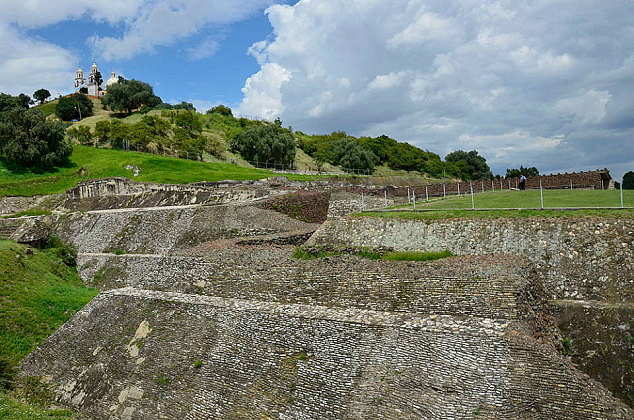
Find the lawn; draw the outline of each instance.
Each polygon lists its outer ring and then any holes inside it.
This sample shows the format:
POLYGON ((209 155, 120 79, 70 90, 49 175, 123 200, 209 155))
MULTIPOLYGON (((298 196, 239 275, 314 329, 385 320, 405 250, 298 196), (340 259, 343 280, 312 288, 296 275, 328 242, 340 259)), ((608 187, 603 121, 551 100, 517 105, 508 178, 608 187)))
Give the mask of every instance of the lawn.
MULTIPOLYGON (((620 207, 620 191, 616 190, 544 190, 544 210, 535 210, 541 207, 540 191, 528 191, 506 191, 488 192, 477 194, 473 197, 476 209, 501 209, 490 211, 471 211, 472 205, 472 197, 468 195, 448 197, 444 199, 434 199, 428 203, 424 201, 417 201, 416 210, 435 210, 428 212, 412 212, 413 206, 409 205, 395 207, 391 213, 363 212, 362 216, 389 217, 416 219, 478 218, 519 217, 571 217, 634 217, 634 210, 552 210, 552 208, 597 207, 620 207), (504 210, 521 208, 525 210, 504 210)), ((624 206, 629 207, 634 207, 634 191, 627 189, 624 193, 624 206)))
POLYGON ((86 288, 82 283, 75 268, 64 263, 61 252, 62 247, 43 250, 33 250, 9 241, 0 241, 0 419, 69 418, 68 413, 60 411, 52 412, 21 400, 19 388, 15 391, 7 393, 6 389, 12 387, 12 382, 19 362, 38 345, 92 299, 97 294, 97 290, 86 288))
MULTIPOLYGON (((270 171, 243 167, 225 163, 212 163, 165 157, 150 154, 109 149, 96 149, 92 147, 77 145, 74 149, 70 163, 67 167, 57 168, 50 171, 38 173, 30 171, 11 170, 0 160, 0 196, 28 196, 61 193, 85 180, 117 176, 130 178, 139 181, 165 183, 188 183, 202 181, 239 180, 250 180, 261 179, 279 175, 270 171), (139 176, 133 178, 130 170, 124 168, 129 165, 138 167, 142 170, 139 176), (80 167, 84 169, 84 175, 79 174, 80 167)), ((303 175, 283 174, 291 180, 309 180, 317 177, 303 175)))

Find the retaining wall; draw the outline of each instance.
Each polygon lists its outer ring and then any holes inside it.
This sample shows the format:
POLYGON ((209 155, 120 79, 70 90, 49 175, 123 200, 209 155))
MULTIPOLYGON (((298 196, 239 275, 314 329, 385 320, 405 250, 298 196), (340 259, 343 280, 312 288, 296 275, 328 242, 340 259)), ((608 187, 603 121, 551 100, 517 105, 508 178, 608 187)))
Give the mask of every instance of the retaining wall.
POLYGON ((347 217, 328 221, 308 240, 307 245, 343 247, 391 248, 398 250, 450 251, 457 255, 483 255, 499 253, 523 256, 534 262, 537 268, 544 272, 546 285, 553 298, 597 300, 609 302, 634 301, 634 220, 628 219, 491 219, 422 221, 391 218, 347 217))

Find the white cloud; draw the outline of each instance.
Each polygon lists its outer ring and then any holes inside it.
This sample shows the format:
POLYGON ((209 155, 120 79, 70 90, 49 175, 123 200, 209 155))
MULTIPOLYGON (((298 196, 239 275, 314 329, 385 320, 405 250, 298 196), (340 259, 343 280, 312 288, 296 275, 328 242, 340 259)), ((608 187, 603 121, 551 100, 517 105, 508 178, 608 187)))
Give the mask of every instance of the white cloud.
POLYGON ((93 41, 105 59, 112 60, 130 59, 140 53, 152 52, 156 46, 169 46, 174 44, 177 40, 185 38, 202 30, 213 26, 230 24, 244 19, 272 4, 275 0, 147 0, 145 5, 140 9, 140 13, 134 16, 129 22, 126 30, 122 37, 97 37, 93 41))
POLYGON ((245 96, 245 100, 241 104, 238 111, 240 115, 244 115, 272 120, 281 113, 283 112, 284 108, 281 102, 281 87, 292 79, 290 72, 277 64, 273 63, 269 63, 264 65, 260 71, 247 80, 242 91, 245 96))
POLYGON ((442 154, 458 148, 478 148, 500 172, 513 162, 534 165, 546 171, 576 165, 580 168, 619 165, 634 154, 634 99, 629 93, 634 87, 634 23, 631 19, 632 0, 590 0, 580 3, 573 0, 518 2, 514 0, 481 1, 477 0, 409 0, 398 3, 382 0, 303 0, 293 6, 271 6, 267 11, 275 36, 254 44, 250 51, 263 69, 246 81, 241 108, 254 115, 280 116, 285 122, 305 131, 320 132, 342 130, 359 135, 389 135, 442 154))
POLYGON ((14 23, 26 27, 39 27, 71 19, 76 19, 86 15, 96 20, 101 20, 113 23, 135 16, 145 0, 22 0, 3 0, 1 21, 7 23, 14 23))
POLYGON ((190 60, 200 60, 204 59, 209 58, 216 54, 220 47, 220 43, 219 40, 211 38, 207 38, 195 46, 191 47, 186 50, 188 56, 190 60))
POLYGON ((555 105, 555 109, 563 114, 574 118, 575 123, 582 125, 593 124, 598 124, 603 120, 607 113, 607 106, 612 96, 608 91, 590 90, 580 95, 559 100, 555 105))
POLYGON ((0 92, 12 94, 26 93, 30 95, 39 88, 47 88, 54 96, 66 92, 71 88, 74 75, 74 66, 76 59, 70 52, 47 42, 29 39, 10 26, 0 23, 0 92))

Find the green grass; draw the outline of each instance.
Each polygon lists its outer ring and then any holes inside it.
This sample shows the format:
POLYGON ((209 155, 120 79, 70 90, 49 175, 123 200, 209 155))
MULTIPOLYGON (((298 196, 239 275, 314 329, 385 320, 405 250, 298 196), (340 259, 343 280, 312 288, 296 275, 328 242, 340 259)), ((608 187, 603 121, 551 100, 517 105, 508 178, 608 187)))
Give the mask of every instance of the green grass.
MULTIPOLYGON (((616 190, 544 190, 544 208, 595 207, 617 207, 621 206, 620 197, 620 191, 616 190)), ((528 190, 526 191, 507 191, 487 192, 473 195, 476 208, 541 208, 540 190, 528 190)), ((426 209, 471 209, 472 203, 470 194, 460 196, 453 196, 428 203, 422 202, 417 203, 417 208, 426 209)), ((624 203, 626 207, 634 207, 634 190, 624 190, 624 203)))
POLYGON ((30 209, 15 213, 9 215, 1 216, 4 218, 15 218, 29 216, 40 216, 49 215, 53 213, 49 210, 36 208, 32 208, 34 209, 30 209))
MULTIPOLYGON (((544 194, 545 210, 540 210, 540 200, 539 191, 516 191, 488 192, 474 195, 476 208, 495 209, 488 211, 471 211, 471 196, 454 196, 443 199, 436 199, 428 203, 424 202, 417 202, 416 210, 435 210, 427 212, 414 212, 408 210, 413 209, 413 205, 397 206, 395 211, 387 213, 375 212, 365 212, 354 215, 361 217, 373 217, 427 220, 466 218, 511 218, 544 217, 550 218, 567 217, 634 218, 634 210, 629 209, 617 210, 602 209, 564 210, 556 210, 547 208, 604 207, 615 207, 620 206, 620 191, 612 190, 545 190, 544 194), (506 210, 522 208, 522 210, 506 210)), ((634 191, 628 189, 624 194, 624 203, 626 207, 634 206, 634 191)))
POLYGON ((40 408, 36 406, 24 403, 3 393, 0 390, 0 420, 71 420, 75 417, 72 412, 67 410, 49 410, 40 408))
POLYGON ((39 110, 45 114, 46 116, 53 115, 55 112, 56 107, 58 102, 60 102, 58 100, 54 100, 49 102, 42 105, 39 105, 35 107, 34 108, 39 110))
MULTIPOLYGON (((59 249, 34 250, 10 241, 0 241, 0 379, 4 387, 11 386, 11 380, 21 359, 33 350, 97 294, 97 290, 84 287, 75 268, 64 264, 59 255, 59 249)), ((64 412, 51 412, 17 400, 12 393, 4 393, 0 385, 0 419, 53 418, 66 419, 70 417, 64 412)))
POLYGON ((413 251, 399 252, 389 252, 383 253, 374 251, 368 248, 349 249, 341 250, 297 247, 294 251, 293 256, 294 259, 309 260, 318 259, 335 256, 352 255, 372 260, 397 261, 430 261, 454 256, 450 251, 434 252, 413 251))
MULTIPOLYGON (((76 145, 71 158, 71 162, 68 166, 44 172, 20 171, 11 170, 0 160, 0 196, 28 196, 61 193, 83 181, 90 179, 112 177, 126 177, 143 182, 174 183, 181 184, 201 181, 242 180, 253 180, 266 178, 279 175, 270 171, 243 167, 224 163, 209 163, 159 156, 150 154, 109 149, 97 149, 92 147, 76 145), (140 176, 132 177, 131 171, 124 169, 128 165, 138 166, 141 170, 140 176), (85 176, 78 173, 80 168, 84 168, 85 176)), ((291 180, 304 180, 317 179, 313 176, 285 174, 291 180)))

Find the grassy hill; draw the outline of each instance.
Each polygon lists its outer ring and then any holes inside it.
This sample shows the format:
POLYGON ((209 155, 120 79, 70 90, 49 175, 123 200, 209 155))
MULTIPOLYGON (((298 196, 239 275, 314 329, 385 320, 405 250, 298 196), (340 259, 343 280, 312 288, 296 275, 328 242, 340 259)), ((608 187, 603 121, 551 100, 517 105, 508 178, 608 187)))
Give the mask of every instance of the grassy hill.
MULTIPOLYGON (((217 163, 203 162, 159 156, 150 154, 109 149, 98 149, 87 146, 75 145, 70 165, 46 172, 16 171, 10 169, 0 160, 0 196, 28 196, 61 193, 83 181, 91 179, 117 176, 126 177, 143 182, 174 183, 187 183, 203 181, 238 180, 251 180, 262 179, 279 175, 270 171, 239 166, 226 163, 217 163), (129 165, 141 168, 140 176, 133 177, 130 170, 124 168, 129 165), (84 168, 84 175, 80 174, 80 168, 84 168)), ((288 178, 296 180, 307 180, 317 178, 313 176, 288 174, 288 178)))
POLYGON ((97 290, 84 287, 74 267, 68 265, 70 260, 62 258, 63 245, 45 250, 34 250, 10 241, 0 241, 0 321, 0 419, 22 420, 43 419, 55 419, 64 420, 72 418, 72 413, 65 410, 49 410, 43 407, 45 393, 21 384, 12 392, 14 375, 20 360, 33 350, 97 294, 97 290))

